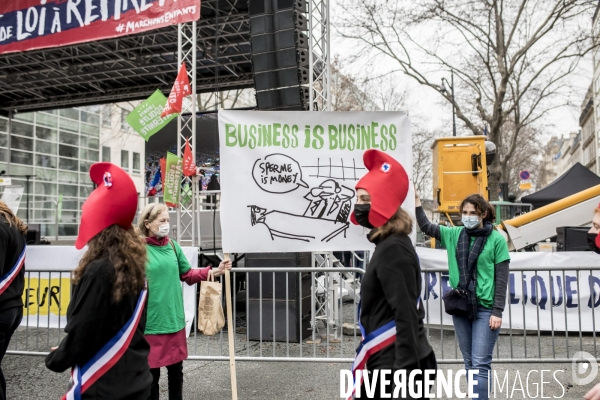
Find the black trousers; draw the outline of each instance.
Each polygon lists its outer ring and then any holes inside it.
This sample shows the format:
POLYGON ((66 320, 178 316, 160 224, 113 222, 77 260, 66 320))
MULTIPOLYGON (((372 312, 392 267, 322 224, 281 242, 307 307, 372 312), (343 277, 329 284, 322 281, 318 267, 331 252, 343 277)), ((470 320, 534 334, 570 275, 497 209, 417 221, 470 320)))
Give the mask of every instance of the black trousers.
MULTIPOLYGON (((167 366, 168 382, 168 390, 169 400, 183 400, 182 390, 183 392, 183 362, 181 362, 167 366)), ((160 368, 154 368, 150 369, 153 379, 149 400, 159 400, 159 390, 160 368)))
MULTIPOLYGON (((399 397, 393 397, 394 391, 393 375, 388 375, 386 379, 392 382, 385 388, 385 393, 390 395, 386 398, 403 398, 417 400, 427 399, 427 397, 411 397, 407 388, 406 393, 406 397, 401 397, 403 391, 399 391, 399 397)), ((419 369, 424 370, 437 370, 437 362, 433 350, 428 356, 420 360, 419 364, 419 369)), ((378 378, 373 397, 367 396, 364 379, 361 389, 361 396, 356 399, 382 399, 381 394, 380 379, 378 378)), ((422 394, 427 393, 424 386, 424 375, 420 375, 414 379, 415 383, 419 381, 423 389, 422 394)), ((430 375, 431 382, 435 379, 435 375, 430 375)), ((408 381, 409 373, 411 372, 407 371, 406 381, 408 381)), ((369 371, 371 378, 373 375, 372 371, 369 371)), ((393 371, 391 367, 389 369, 393 371)))
POLYGON ((1 366, 1 362, 6 352, 13 334, 21 322, 23 314, 23 307, 14 307, 1 312, 0 313, 0 400, 7 400, 6 391, 6 383, 1 366))

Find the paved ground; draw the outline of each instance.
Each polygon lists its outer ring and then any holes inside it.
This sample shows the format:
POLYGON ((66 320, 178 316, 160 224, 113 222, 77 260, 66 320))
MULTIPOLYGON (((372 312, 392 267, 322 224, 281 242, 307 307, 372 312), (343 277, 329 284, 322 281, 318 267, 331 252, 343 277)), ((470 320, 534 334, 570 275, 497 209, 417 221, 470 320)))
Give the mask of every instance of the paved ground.
MULTIPOLYGON (((340 369, 350 369, 350 363, 321 362, 317 363, 299 362, 261 362, 239 361, 237 365, 238 398, 272 400, 301 398, 324 399, 340 399, 340 369)), ((502 380, 507 372, 512 395, 508 397, 506 387, 502 393, 497 393, 496 398, 528 399, 541 397, 541 393, 535 394, 539 390, 540 372, 531 372, 529 380, 529 393, 527 393, 527 374, 532 370, 552 370, 545 375, 544 398, 581 399, 592 384, 582 387, 573 384, 571 364, 500 364, 493 367, 502 380), (560 386, 552 376, 555 370, 560 386)), ((66 391, 69 373, 55 374, 45 368, 42 357, 7 355, 2 364, 7 382, 8 398, 20 400, 37 399, 58 399, 66 391)), ((185 379, 184 390, 184 399, 221 400, 231 398, 229 366, 227 362, 211 361, 185 361, 184 366, 185 379)), ((12 347, 22 349, 27 345, 30 350, 45 351, 47 345, 59 340, 59 332, 34 332, 30 329, 26 338, 24 330, 17 333, 12 347)), ((552 347, 556 355, 562 357, 568 341, 563 337, 554 338, 554 348, 551 336, 542 336, 538 343, 538 336, 527 336, 528 355, 552 356, 552 347)), ((192 355, 227 355, 227 336, 208 338, 199 335, 190 339, 189 348, 192 355)), ((330 356, 351 356, 354 345, 353 337, 343 336, 343 352, 340 344, 323 341, 317 345, 303 343, 303 355, 324 357, 329 347, 330 356)), ((444 353, 444 358, 451 359, 455 357, 454 337, 452 331, 444 331, 443 346, 440 331, 431 329, 430 340, 439 359, 444 353)), ((274 348, 276 356, 299 354, 299 344, 280 344, 262 343, 263 356, 272 356, 274 348)), ((253 342, 248 347, 245 341, 246 335, 239 333, 237 337, 236 351, 239 357, 260 355, 261 343, 253 342)), ((510 336, 503 335, 500 340, 500 356, 505 357, 510 354, 510 336)), ((524 342, 522 338, 513 338, 512 350, 515 355, 524 354, 524 342)), ((570 354, 579 349, 580 342, 578 337, 568 339, 570 354)), ((581 343, 585 350, 593 351, 593 337, 583 337, 581 343)), ((167 399, 165 371, 161 380, 162 398, 167 399)), ((461 365, 444 364, 439 367, 445 371, 449 369, 456 371, 461 365)))

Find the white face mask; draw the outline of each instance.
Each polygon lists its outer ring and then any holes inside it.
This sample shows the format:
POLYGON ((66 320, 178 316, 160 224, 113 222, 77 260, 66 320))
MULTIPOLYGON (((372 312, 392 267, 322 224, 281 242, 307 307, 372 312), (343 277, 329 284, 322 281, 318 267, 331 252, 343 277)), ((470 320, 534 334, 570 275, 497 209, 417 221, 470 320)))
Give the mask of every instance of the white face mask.
POLYGON ((162 238, 167 236, 170 230, 170 225, 169 223, 165 223, 161 225, 159 225, 159 228, 157 232, 154 232, 154 235, 158 238, 162 238))
POLYGON ((479 226, 480 222, 479 217, 475 216, 462 216, 461 220, 466 229, 473 229, 479 226))

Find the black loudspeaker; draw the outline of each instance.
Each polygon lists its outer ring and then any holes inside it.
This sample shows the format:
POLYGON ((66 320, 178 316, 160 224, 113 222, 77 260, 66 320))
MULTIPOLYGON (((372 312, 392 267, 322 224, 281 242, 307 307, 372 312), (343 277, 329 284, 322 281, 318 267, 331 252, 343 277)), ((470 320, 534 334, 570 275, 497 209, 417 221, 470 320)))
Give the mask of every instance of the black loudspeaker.
POLYGON ((587 243, 587 232, 589 231, 589 227, 556 227, 557 237, 557 251, 590 251, 589 247, 587 243))
POLYGON ((29 223, 28 228, 26 235, 26 243, 29 245, 36 245, 41 243, 40 232, 40 224, 30 224, 29 223))
POLYGON ((308 23, 305 15, 307 8, 306 0, 249 0, 250 34, 251 38, 252 58, 257 104, 259 110, 307 110, 309 105, 308 89, 305 85, 309 83, 309 75, 308 38, 304 32, 308 30, 308 23))
MULTIPOLYGON (((310 304, 311 274, 290 272, 272 273, 268 272, 258 273, 248 273, 247 289, 249 302, 248 306, 247 327, 250 340, 277 341, 288 341, 297 343, 310 335, 310 304), (273 320, 275 320, 275 332, 273 332, 273 320)), ((296 267, 311 267, 311 253, 247 253, 245 262, 247 268, 281 268, 292 269, 296 267)))

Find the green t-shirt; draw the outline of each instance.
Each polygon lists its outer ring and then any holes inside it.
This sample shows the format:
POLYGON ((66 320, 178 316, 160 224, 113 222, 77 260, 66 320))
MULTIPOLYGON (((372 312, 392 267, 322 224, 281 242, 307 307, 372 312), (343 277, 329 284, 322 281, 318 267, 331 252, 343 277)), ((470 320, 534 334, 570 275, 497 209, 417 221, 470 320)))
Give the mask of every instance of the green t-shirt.
POLYGON ((164 334, 177 332, 185 327, 185 319, 182 289, 180 275, 189 271, 191 267, 181 248, 175 241, 171 241, 175 247, 176 253, 171 245, 159 246, 147 245, 147 257, 146 272, 148 284, 147 320, 144 334, 164 334))
MULTIPOLYGON (((494 229, 488 238, 482 251, 477 261, 477 282, 476 293, 479 304, 487 308, 492 308, 494 299, 494 291, 495 265, 502 262, 510 260, 508 249, 506 242, 502 235, 494 229)), ((459 272, 456 254, 457 245, 460 233, 464 227, 448 227, 440 225, 441 245, 447 249, 450 285, 455 289, 458 285, 459 281, 459 272)), ((471 237, 471 246, 475 238, 471 237)))

